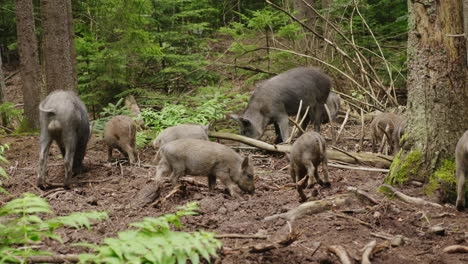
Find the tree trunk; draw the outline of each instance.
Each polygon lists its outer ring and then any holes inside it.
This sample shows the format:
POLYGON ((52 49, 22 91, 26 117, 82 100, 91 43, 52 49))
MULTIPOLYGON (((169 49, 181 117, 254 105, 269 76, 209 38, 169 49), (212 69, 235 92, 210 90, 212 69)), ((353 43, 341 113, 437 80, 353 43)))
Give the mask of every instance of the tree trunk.
MULTIPOLYGON (((298 12, 297 14, 297 18, 301 20, 308 20, 304 23, 312 29, 316 18, 314 12, 302 1, 304 0, 295 0, 293 1, 294 9, 298 12)), ((305 2, 306 2, 312 6, 315 6, 315 0, 305 0, 305 2)))
POLYGON ((423 180, 430 183, 426 186, 426 192, 430 193, 440 187, 449 188, 442 190, 442 195, 454 189, 454 154, 455 146, 459 138, 468 127, 468 97, 466 51, 466 43, 463 37, 457 36, 463 33, 463 14, 462 1, 456 0, 445 1, 408 1, 409 11, 408 68, 408 123, 402 149, 394 159, 387 179, 389 183, 400 183, 410 179, 423 180), (439 185, 439 180, 449 184, 439 185))
POLYGON ((44 69, 47 89, 47 93, 60 89, 71 90, 77 91, 76 69, 75 71, 76 63, 75 48, 73 34, 73 26, 71 12, 71 0, 41 0, 41 13, 43 29, 43 37, 44 69))
POLYGON ((467 63, 468 65, 468 0, 463 0, 463 10, 464 28, 464 33, 466 44, 467 63))
POLYGON ((24 106, 24 111, 25 117, 23 121, 23 125, 35 129, 39 128, 39 117, 38 106, 40 101, 41 85, 42 84, 39 60, 37 38, 36 40, 32 0, 16 0, 16 9, 17 31, 19 49, 20 61, 21 64, 20 69, 22 81, 22 87, 24 106))

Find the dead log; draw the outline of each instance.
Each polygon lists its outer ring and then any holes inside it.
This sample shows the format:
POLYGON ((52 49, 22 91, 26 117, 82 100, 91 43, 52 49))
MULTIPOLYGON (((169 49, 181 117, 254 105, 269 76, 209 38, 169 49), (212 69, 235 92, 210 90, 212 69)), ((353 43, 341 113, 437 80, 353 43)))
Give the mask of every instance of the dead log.
MULTIPOLYGON (((352 164, 356 164, 356 158, 361 161, 361 163, 369 166, 381 168, 389 168, 391 161, 393 158, 390 156, 381 155, 377 156, 376 154, 372 153, 363 152, 359 153, 349 152, 350 155, 344 154, 334 150, 327 149, 327 155, 329 160, 332 160, 344 162, 352 164), (350 157, 353 156, 354 158, 350 157)), ((273 145, 262 141, 236 134, 224 132, 215 132, 211 131, 207 134, 211 137, 215 138, 232 140, 240 142, 261 149, 274 152, 289 153, 291 150, 291 145, 285 144, 273 145)))
POLYGON ((133 207, 142 207, 146 206, 151 203, 160 196, 161 191, 162 187, 162 182, 160 181, 153 181, 151 182, 146 184, 144 188, 137 194, 137 196, 133 202, 133 207))
POLYGON ((341 263, 344 264, 351 264, 352 262, 348 254, 344 248, 345 247, 339 246, 329 246, 328 248, 327 246, 327 251, 328 251, 334 254, 339 258, 341 263))
POLYGON ((443 250, 444 253, 468 253, 468 246, 457 245, 453 245, 451 246, 445 247, 443 250))
POLYGON ((79 258, 78 255, 68 254, 64 255, 60 255, 44 256, 32 256, 26 257, 22 259, 25 263, 70 263, 75 263, 79 262, 79 258))
POLYGON ((370 259, 372 255, 372 251, 373 251, 377 244, 376 240, 373 240, 367 244, 363 249, 362 251, 363 251, 361 264, 371 264, 371 263, 370 259))
POLYGON ((381 186, 388 190, 397 197, 403 201, 407 203, 422 205, 430 205, 436 207, 443 208, 443 206, 439 204, 427 201, 423 199, 409 196, 398 191, 393 187, 387 184, 384 184, 381 186))

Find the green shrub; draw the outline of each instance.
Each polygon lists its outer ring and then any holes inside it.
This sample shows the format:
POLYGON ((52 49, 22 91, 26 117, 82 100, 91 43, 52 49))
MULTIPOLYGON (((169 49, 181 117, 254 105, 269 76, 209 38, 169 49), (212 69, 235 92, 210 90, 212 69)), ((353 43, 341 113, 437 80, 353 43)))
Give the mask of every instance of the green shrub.
POLYGON ((171 226, 179 229, 183 226, 180 221, 181 216, 196 215, 195 211, 200 207, 195 203, 190 201, 186 206, 178 208, 180 210, 174 214, 168 214, 155 218, 145 218, 143 221, 130 224, 133 229, 119 232, 117 238, 106 238, 103 244, 98 246, 87 244, 80 244, 95 249, 95 254, 84 254, 80 255, 80 263, 173 263, 186 263, 188 259, 193 264, 200 263, 200 256, 210 263, 210 257, 217 257, 216 249, 221 247, 221 242, 214 238, 214 234, 206 232, 192 232, 192 233, 172 231, 171 226))
POLYGON ((52 253, 45 251, 39 251, 32 247, 41 243, 43 239, 48 238, 62 242, 61 238, 54 231, 58 228, 64 226, 70 226, 76 228, 89 228, 91 224, 89 220, 100 220, 106 218, 108 214, 100 212, 83 212, 75 213, 67 216, 53 217, 46 220, 42 217, 51 215, 52 211, 47 201, 32 194, 25 193, 22 198, 15 199, 9 202, 0 208, 0 263, 24 263, 24 258, 29 256, 44 255, 51 255, 52 253))

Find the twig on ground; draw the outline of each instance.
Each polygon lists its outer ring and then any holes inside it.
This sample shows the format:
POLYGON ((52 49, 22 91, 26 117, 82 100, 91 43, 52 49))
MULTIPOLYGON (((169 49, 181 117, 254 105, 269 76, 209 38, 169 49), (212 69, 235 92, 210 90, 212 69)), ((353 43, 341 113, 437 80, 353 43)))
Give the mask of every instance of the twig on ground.
POLYGON ((266 239, 269 237, 265 235, 260 235, 256 234, 252 235, 236 234, 218 234, 214 236, 216 237, 214 238, 220 239, 225 238, 242 239, 266 239))
POLYGON ((339 138, 347 122, 349 117, 350 109, 348 109, 346 113, 345 118, 343 122, 338 131, 336 138, 336 142, 340 141, 339 140, 339 138))
POLYGON ((399 198, 405 202, 413 204, 426 205, 430 205, 436 207, 443 208, 443 206, 439 204, 427 201, 423 199, 409 196, 398 191, 393 187, 387 184, 383 184, 382 187, 384 187, 391 191, 395 196, 399 198))
POLYGON ((372 257, 372 252, 376 246, 377 244, 376 240, 373 240, 367 244, 362 250, 363 251, 361 264, 371 264, 370 258, 372 257))
POLYGON ((184 191, 185 187, 186 186, 182 184, 178 184, 178 185, 174 187, 172 191, 167 194, 166 196, 161 199, 156 200, 156 201, 151 204, 150 203, 150 207, 155 207, 159 204, 161 204, 179 192, 180 192, 184 191))
POLYGON ((51 190, 44 193, 39 196, 42 198, 44 198, 48 196, 53 193, 61 191, 64 191, 64 188, 57 188, 52 190, 51 190))
POLYGON ((331 213, 335 216, 351 220, 355 221, 367 227, 372 228, 374 227, 370 224, 371 223, 366 222, 354 217, 343 214, 337 213, 331 213))
POLYGON ((457 245, 453 245, 451 246, 445 247, 443 250, 444 253, 468 253, 468 246, 457 245))
POLYGON ((336 150, 354 159, 357 164, 362 164, 361 160, 356 157, 353 155, 347 152, 346 151, 334 146, 331 147, 331 148, 336 150))

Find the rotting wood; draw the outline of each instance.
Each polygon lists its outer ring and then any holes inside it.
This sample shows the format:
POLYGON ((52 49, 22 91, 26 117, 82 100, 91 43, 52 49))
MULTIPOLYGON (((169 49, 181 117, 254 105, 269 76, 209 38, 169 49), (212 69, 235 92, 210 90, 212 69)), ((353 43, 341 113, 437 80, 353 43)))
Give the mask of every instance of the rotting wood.
POLYGON ((332 253, 336 255, 339 259, 342 264, 350 264, 352 263, 350 258, 344 247, 338 245, 332 245, 334 246, 329 246, 327 247, 327 251, 332 253))
POLYGON ((160 181, 154 181, 150 183, 147 183, 143 189, 138 193, 133 203, 134 208, 135 207, 143 207, 151 203, 160 196, 162 187, 162 182, 160 181))
POLYGON ((372 252, 376 246, 377 244, 376 240, 373 240, 367 244, 363 249, 362 251, 363 251, 361 264, 371 264, 370 258, 372 257, 372 252))
MULTIPOLYGON (((292 146, 288 144, 284 144, 274 145, 258 140, 240 135, 224 132, 216 132, 210 131, 208 134, 210 137, 224 139, 232 140, 237 141, 261 149, 274 152, 289 153, 292 146)), ((351 152, 349 153, 363 162, 363 163, 380 168, 389 168, 391 163, 392 157, 383 155, 384 158, 380 157, 373 153, 369 153, 365 152, 358 153, 351 152)), ((327 154, 328 160, 334 160, 354 164, 356 163, 355 159, 350 157, 347 155, 331 149, 327 149, 327 154)))
POLYGON ((31 256, 22 258, 22 260, 28 263, 75 263, 79 262, 79 258, 78 255, 71 254, 67 254, 65 255, 61 255, 41 256, 31 256))
POLYGON ((383 184, 382 187, 386 188, 392 192, 397 197, 403 201, 408 203, 422 205, 430 205, 436 207, 443 208, 443 206, 439 204, 427 201, 423 199, 409 196, 403 193, 398 191, 393 187, 387 184, 383 184))
POLYGON ((445 247, 443 250, 444 253, 468 253, 468 246, 457 245, 453 245, 451 246, 445 247))

